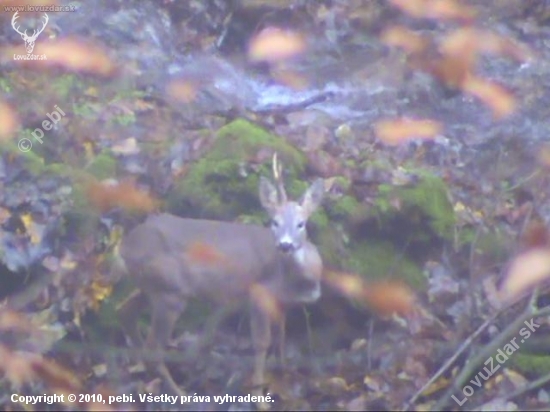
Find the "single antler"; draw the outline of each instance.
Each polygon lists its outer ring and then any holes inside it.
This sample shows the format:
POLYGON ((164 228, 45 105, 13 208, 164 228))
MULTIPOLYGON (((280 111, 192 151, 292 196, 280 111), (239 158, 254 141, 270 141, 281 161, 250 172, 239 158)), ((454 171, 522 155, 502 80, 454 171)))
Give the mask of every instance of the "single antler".
POLYGON ((287 202, 287 195, 284 187, 284 183, 282 177, 282 165, 278 162, 277 155, 276 151, 273 156, 273 175, 274 179, 277 189, 279 199, 278 199, 281 204, 287 202))

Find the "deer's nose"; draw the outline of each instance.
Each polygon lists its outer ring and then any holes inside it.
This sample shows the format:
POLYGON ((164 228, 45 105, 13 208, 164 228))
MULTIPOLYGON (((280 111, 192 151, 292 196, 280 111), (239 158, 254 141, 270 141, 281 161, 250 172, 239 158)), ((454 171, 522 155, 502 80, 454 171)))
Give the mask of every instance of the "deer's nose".
POLYGON ((294 248, 293 244, 290 242, 280 242, 278 246, 281 251, 285 253, 287 253, 291 252, 294 248))

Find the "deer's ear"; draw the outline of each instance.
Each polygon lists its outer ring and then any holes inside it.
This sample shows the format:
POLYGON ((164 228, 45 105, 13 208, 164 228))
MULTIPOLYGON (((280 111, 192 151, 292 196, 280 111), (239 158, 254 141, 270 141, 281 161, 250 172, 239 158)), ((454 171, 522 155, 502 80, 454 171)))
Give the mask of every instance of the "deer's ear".
POLYGON ((304 194, 302 199, 301 204, 307 216, 308 216, 316 210, 322 201, 325 193, 325 185, 323 179, 317 179, 307 190, 304 194))
POLYGON ((259 192, 259 198, 262 205, 267 211, 271 213, 278 205, 278 195, 277 190, 273 184, 269 180, 263 176, 260 177, 259 192))

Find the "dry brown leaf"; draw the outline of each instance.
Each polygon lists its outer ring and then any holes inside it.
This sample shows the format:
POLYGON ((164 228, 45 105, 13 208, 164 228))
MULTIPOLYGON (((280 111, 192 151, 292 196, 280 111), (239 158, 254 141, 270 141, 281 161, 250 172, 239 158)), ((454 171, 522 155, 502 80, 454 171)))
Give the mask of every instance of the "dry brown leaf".
POLYGON ((260 32, 251 39, 248 50, 248 58, 252 61, 276 62, 288 59, 296 56, 302 53, 306 50, 306 42, 303 36, 299 33, 294 31, 286 30, 274 27, 267 27, 260 32))
POLYGON ((36 375, 41 378, 46 385, 53 391, 62 391, 70 393, 78 392, 82 386, 80 381, 73 372, 50 360, 42 358, 35 358, 32 363, 32 367, 36 375))
POLYGON ((326 271, 324 274, 324 281, 332 288, 349 298, 354 300, 362 297, 365 287, 364 283, 360 277, 354 274, 332 271, 326 271))
POLYGON ((303 90, 307 88, 309 84, 309 80, 303 75, 293 71, 284 69, 277 69, 270 72, 274 80, 279 83, 295 90, 303 90))
POLYGON ((452 89, 456 89, 461 88, 465 81, 471 74, 473 63, 473 59, 474 55, 465 54, 462 56, 449 56, 440 59, 427 61, 420 59, 416 59, 412 60, 411 65, 427 72, 439 79, 448 87, 452 89))
POLYGON ((520 62, 524 61, 531 57, 531 52, 524 46, 519 45, 507 38, 490 32, 469 27, 464 27, 453 31, 445 36, 439 48, 443 54, 457 56, 467 56, 473 54, 486 53, 505 56, 509 57, 520 62))
POLYGON ((509 269, 501 289, 504 298, 512 298, 517 296, 526 290, 539 284, 550 277, 550 248, 535 248, 520 254, 514 258, 509 269))
MULTIPOLYGON (((117 68, 115 64, 102 47, 88 42, 72 38, 63 38, 49 41, 36 43, 35 53, 47 56, 46 60, 16 60, 17 63, 33 68, 60 67, 69 71, 88 73, 104 76, 109 76, 115 73, 117 68)), ((23 44, 6 50, 7 55, 18 54, 26 54, 23 44)))
POLYGON ((198 91, 198 83, 196 80, 186 79, 179 79, 169 83, 167 87, 167 94, 172 98, 178 101, 185 103, 190 103, 196 99, 198 91))
POLYGON ((343 272, 327 271, 324 277, 325 282, 331 287, 350 299, 358 303, 369 307, 381 316, 390 315, 394 313, 403 314, 408 314, 413 312, 416 306, 416 297, 412 290, 402 282, 394 280, 390 281, 368 282, 363 281, 358 275, 343 272))
POLYGON ((416 306, 416 297, 412 290, 402 282, 396 281, 382 281, 378 282, 369 283, 365 289, 363 297, 368 306, 380 316, 386 316, 395 313, 403 315, 409 314, 413 312, 416 306))
POLYGON ((15 132, 18 128, 20 124, 16 112, 7 103, 0 100, 0 141, 5 141, 11 138, 15 132))
POLYGON ((454 0, 390 0, 393 4, 404 12, 416 18, 427 18, 441 20, 452 20, 462 22, 470 22, 475 18, 476 14, 474 9, 454 0))
POLYGON ((409 29, 402 26, 393 26, 383 31, 381 35, 381 41, 387 45, 393 47, 399 47, 410 53, 419 53, 425 50, 429 42, 425 37, 420 35, 409 29))
POLYGON ((158 209, 158 201, 145 192, 136 188, 133 182, 129 180, 120 182, 117 184, 106 184, 95 180, 91 180, 86 183, 86 192, 92 206, 102 212, 118 207, 130 212, 141 212, 148 213, 158 209))
POLYGON ((385 120, 378 121, 374 126, 377 137, 384 142, 391 145, 394 145, 405 142, 412 139, 433 139, 442 132, 443 128, 442 124, 433 120, 425 119, 424 120, 401 118, 403 119, 385 120))
POLYGON ((7 309, 2 309, 0 312, 0 331, 20 331, 27 332, 31 330, 31 324, 28 318, 17 312, 7 309))
POLYGON ((17 388, 25 383, 32 382, 36 377, 36 373, 33 367, 33 360, 39 355, 31 354, 27 354, 24 356, 14 352, 2 345, 0 345, 0 368, 13 386, 17 388))
POLYGON ((524 250, 542 247, 546 247, 550 246, 550 234, 546 225, 540 218, 535 218, 529 222, 522 235, 520 241, 521 245, 524 250))
POLYGON ((493 116, 497 119, 503 118, 511 114, 516 109, 516 102, 514 96, 502 86, 488 80, 472 75, 470 76, 463 82, 462 87, 463 91, 470 93, 479 99, 492 110, 493 116))

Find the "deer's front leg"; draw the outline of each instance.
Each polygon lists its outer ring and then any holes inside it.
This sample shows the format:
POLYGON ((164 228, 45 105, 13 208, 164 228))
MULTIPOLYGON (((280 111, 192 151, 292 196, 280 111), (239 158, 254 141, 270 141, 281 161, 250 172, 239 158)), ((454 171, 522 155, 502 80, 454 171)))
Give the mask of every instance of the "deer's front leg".
MULTIPOLYGON (((253 389, 251 394, 258 396, 263 394, 263 389, 265 385, 265 373, 267 353, 271 343, 271 320, 269 314, 264 311, 259 305, 252 303, 250 316, 252 341, 255 353, 254 358, 254 368, 252 380, 253 389)), ((265 410, 269 409, 269 405, 262 403, 256 404, 259 409, 265 410)))
POLYGON ((117 306, 116 311, 126 339, 131 347, 136 347, 141 348, 143 345, 143 340, 138 327, 138 320, 140 312, 147 303, 144 294, 139 290, 135 290, 119 305, 117 306))
POLYGON ((280 365, 284 367, 285 363, 285 351, 286 329, 286 315, 283 311, 280 318, 277 323, 278 335, 278 349, 279 361, 280 365))
POLYGON ((150 296, 151 304, 153 310, 152 315, 151 324, 145 347, 149 350, 151 355, 153 355, 153 361, 155 368, 168 385, 170 390, 173 394, 178 396, 186 394, 178 386, 173 379, 164 361, 164 356, 163 352, 166 348, 172 335, 176 323, 179 317, 185 308, 185 302, 178 294, 157 294, 150 296))

